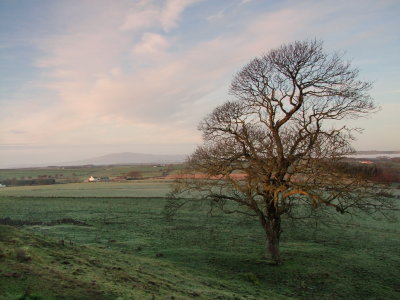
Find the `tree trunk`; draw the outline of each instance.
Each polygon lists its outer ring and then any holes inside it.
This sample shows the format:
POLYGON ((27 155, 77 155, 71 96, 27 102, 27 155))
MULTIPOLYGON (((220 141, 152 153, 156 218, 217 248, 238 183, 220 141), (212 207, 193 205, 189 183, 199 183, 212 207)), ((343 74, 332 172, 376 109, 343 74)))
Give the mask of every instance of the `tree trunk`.
POLYGON ((265 257, 269 259, 271 259, 277 264, 281 264, 282 262, 280 255, 279 244, 280 240, 281 228, 280 220, 281 221, 279 216, 275 216, 275 217, 265 220, 264 227, 266 233, 267 247, 266 245, 265 257))

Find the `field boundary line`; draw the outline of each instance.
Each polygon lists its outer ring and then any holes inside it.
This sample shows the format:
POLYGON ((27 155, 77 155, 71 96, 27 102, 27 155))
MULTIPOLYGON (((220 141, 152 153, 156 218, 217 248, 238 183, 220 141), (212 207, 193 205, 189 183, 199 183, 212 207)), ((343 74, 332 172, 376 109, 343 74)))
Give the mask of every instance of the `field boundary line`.
POLYGON ((5 195, 0 195, 0 199, 5 198, 17 198, 21 199, 22 198, 29 199, 34 198, 41 199, 45 198, 46 199, 94 199, 168 199, 168 197, 154 196, 155 197, 147 196, 103 196, 105 197, 97 196, 23 196, 9 195, 11 196, 5 195))

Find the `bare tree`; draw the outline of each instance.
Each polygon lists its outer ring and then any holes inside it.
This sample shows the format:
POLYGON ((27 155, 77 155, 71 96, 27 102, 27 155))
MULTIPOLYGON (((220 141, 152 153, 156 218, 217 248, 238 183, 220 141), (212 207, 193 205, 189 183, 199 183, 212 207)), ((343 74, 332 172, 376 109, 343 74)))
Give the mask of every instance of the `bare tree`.
POLYGON ((228 213, 235 212, 257 217, 265 231, 267 243, 266 254, 276 263, 282 263, 279 248, 282 216, 297 217, 303 210, 297 207, 309 207, 312 211, 325 206, 341 213, 352 212, 355 208, 370 211, 390 207, 387 199, 378 195, 376 189, 366 177, 348 171, 341 162, 344 156, 353 152, 351 145, 355 128, 349 128, 343 124, 345 120, 356 119, 376 111, 376 107, 368 93, 372 84, 358 80, 358 70, 345 61, 340 53, 324 53, 321 41, 299 41, 279 47, 259 58, 255 58, 234 77, 230 90, 235 99, 219 106, 200 123, 199 128, 203 132, 204 143, 188 158, 188 168, 178 181, 166 208, 171 213, 190 198, 207 200, 228 213))

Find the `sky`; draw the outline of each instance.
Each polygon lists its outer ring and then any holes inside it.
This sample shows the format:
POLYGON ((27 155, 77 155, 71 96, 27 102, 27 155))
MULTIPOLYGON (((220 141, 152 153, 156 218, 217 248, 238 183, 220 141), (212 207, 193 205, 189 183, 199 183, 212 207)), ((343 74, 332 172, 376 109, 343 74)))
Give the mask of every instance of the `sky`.
POLYGON ((284 43, 307 39, 323 39, 326 52, 345 51, 345 55, 360 72, 360 79, 375 83, 370 93, 381 108, 380 112, 366 119, 357 120, 353 125, 364 128, 364 133, 358 136, 353 146, 359 150, 400 150, 400 54, 400 2, 396 0, 279 1, 269 0, 60 0, 0 0, 0 167, 62 163, 118 152, 134 152, 160 154, 190 154, 201 142, 201 134, 197 129, 198 124, 213 108, 229 99, 229 85, 234 75, 249 61, 284 43))

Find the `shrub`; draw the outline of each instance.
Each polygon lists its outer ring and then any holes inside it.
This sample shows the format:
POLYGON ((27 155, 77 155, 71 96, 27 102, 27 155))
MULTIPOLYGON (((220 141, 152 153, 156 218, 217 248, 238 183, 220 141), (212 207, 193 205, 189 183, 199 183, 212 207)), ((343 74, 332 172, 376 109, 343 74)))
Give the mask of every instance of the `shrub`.
POLYGON ((26 262, 32 260, 32 258, 30 254, 28 252, 26 248, 17 248, 16 251, 16 259, 20 262, 26 262))

